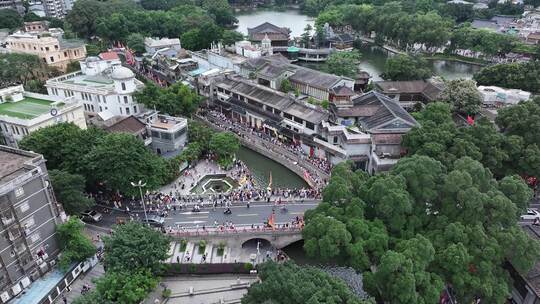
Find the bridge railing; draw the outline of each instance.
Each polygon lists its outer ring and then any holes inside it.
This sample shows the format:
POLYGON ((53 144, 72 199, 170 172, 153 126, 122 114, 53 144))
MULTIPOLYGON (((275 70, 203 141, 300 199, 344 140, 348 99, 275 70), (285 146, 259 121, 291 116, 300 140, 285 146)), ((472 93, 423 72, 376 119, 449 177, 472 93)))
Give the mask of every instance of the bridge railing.
POLYGON ((301 232, 304 226, 294 225, 296 226, 280 227, 276 228, 264 227, 257 227, 251 228, 251 227, 227 228, 213 228, 181 230, 172 229, 167 231, 170 236, 182 238, 183 237, 215 236, 230 236, 248 234, 280 235, 295 234, 301 232))

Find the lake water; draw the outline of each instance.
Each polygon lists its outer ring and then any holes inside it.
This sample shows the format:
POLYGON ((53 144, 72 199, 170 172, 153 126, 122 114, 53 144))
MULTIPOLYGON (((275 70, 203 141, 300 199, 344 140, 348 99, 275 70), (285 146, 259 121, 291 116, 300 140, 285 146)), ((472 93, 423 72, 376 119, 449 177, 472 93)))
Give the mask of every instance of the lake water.
POLYGON ((281 27, 288 27, 291 31, 291 37, 299 37, 304 31, 304 29, 308 23, 313 27, 315 20, 314 18, 302 14, 297 10, 274 11, 268 10, 254 10, 247 12, 243 12, 236 15, 238 22, 238 27, 236 30, 246 35, 247 35, 247 28, 253 28, 265 22, 268 22, 281 27))
POLYGON ((272 175, 272 187, 277 188, 309 188, 305 181, 289 169, 278 163, 264 156, 245 147, 241 147, 236 154, 237 158, 243 161, 250 170, 254 177, 255 181, 259 187, 264 188, 268 187, 270 172, 272 175))
MULTIPOLYGON (((251 28, 259 25, 265 22, 269 22, 278 26, 291 28, 291 37, 300 36, 303 32, 304 27, 309 23, 313 26, 315 19, 302 14, 297 10, 274 11, 268 10, 255 10, 241 13, 236 16, 239 22, 237 30, 242 33, 247 35, 247 28, 251 28)), ((453 79, 464 78, 469 79, 482 67, 478 66, 459 62, 440 60, 430 60, 429 63, 431 68, 435 74, 449 80, 453 79)), ((372 76, 371 80, 378 81, 383 79, 379 75, 383 73, 386 60, 388 56, 387 52, 380 48, 373 46, 366 46, 359 49, 362 56, 362 60, 360 64, 361 69, 365 70, 372 76)), ((299 62, 300 65, 316 69, 321 67, 319 63, 311 63, 299 62)))

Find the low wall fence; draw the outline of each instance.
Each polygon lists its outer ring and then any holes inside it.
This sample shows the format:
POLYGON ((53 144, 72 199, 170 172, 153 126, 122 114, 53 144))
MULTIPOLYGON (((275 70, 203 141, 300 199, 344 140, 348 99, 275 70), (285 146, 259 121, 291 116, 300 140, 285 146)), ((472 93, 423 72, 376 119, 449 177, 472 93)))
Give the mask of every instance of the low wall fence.
POLYGON ((219 263, 197 264, 186 264, 172 263, 167 265, 163 274, 165 276, 173 276, 185 274, 250 274, 255 267, 250 263, 219 263))

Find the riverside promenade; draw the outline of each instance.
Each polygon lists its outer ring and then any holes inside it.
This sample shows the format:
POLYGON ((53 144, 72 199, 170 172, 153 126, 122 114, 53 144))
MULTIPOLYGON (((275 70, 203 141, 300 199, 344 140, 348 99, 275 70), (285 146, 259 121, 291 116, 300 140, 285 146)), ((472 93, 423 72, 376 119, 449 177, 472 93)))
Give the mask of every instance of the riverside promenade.
POLYGON ((227 120, 219 119, 211 115, 202 116, 196 115, 198 120, 205 123, 216 130, 225 131, 230 131, 236 134, 243 145, 285 166, 302 178, 313 188, 318 189, 323 189, 331 175, 310 162, 305 155, 293 152, 283 146, 277 145, 253 132, 251 129, 238 124, 234 124, 227 120))

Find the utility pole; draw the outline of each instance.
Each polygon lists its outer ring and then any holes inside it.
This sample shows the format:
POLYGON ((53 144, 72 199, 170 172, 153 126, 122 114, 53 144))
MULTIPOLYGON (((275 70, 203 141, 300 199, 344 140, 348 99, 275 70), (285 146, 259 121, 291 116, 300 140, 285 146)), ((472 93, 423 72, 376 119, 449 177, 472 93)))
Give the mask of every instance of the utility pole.
POLYGON ((146 183, 142 183, 141 179, 140 181, 139 179, 138 183, 131 182, 131 185, 134 187, 138 187, 140 191, 141 200, 145 217, 145 223, 148 224, 149 224, 148 221, 147 214, 145 206, 144 198, 142 192, 142 188, 146 186, 146 183))

